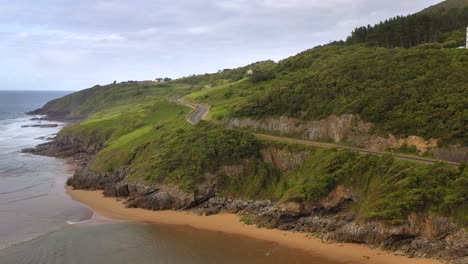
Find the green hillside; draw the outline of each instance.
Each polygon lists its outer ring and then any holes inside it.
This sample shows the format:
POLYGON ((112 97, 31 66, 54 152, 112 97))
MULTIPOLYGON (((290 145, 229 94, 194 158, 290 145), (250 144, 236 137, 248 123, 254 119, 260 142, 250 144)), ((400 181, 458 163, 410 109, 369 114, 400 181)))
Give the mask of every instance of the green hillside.
POLYGON ((448 12, 453 9, 457 9, 464 8, 468 5, 468 1, 466 0, 447 0, 439 3, 435 5, 429 7, 420 12, 421 13, 437 13, 444 14, 448 12))
MULTIPOLYGON (((453 25, 426 39, 407 45, 397 45, 392 41, 383 43, 386 34, 394 34, 390 26, 412 18, 399 18, 377 26, 372 30, 385 32, 383 37, 368 37, 363 41, 349 41, 348 45, 329 45, 308 50, 276 63, 272 61, 259 62, 236 69, 225 69, 217 73, 190 76, 161 84, 134 82, 97 86, 53 101, 33 113, 47 114, 53 118, 86 120, 62 130, 57 137, 58 146, 72 145, 79 154, 87 155, 85 170, 94 176, 103 178, 123 172, 126 180, 152 186, 160 185, 175 186, 186 192, 192 192, 205 183, 213 184, 222 196, 247 199, 270 199, 277 202, 299 199, 312 205, 340 186, 344 186, 356 194, 357 200, 352 209, 361 221, 381 220, 389 224, 401 224, 412 212, 451 216, 465 227, 468 221, 468 173, 464 163, 459 168, 443 163, 429 165, 399 160, 385 156, 364 155, 348 151, 292 146, 257 140, 250 131, 225 128, 222 121, 246 117, 257 119, 284 116, 306 121, 323 119, 331 115, 358 114, 364 120, 375 124, 374 133, 381 135, 393 134, 404 136, 414 135, 429 138, 441 139, 444 145, 459 148, 468 145, 468 50, 449 48, 443 38, 444 34, 455 34, 466 17, 460 1, 448 1, 441 6, 434 7, 416 15, 417 19, 437 17, 446 20, 445 14, 457 14, 453 25), (278 148, 292 154, 306 150, 310 155, 299 167, 284 172, 262 158, 262 151, 270 147, 278 148), (195 126, 189 124, 184 120, 190 109, 175 102, 174 97, 182 97, 211 107, 208 119, 195 126), (448 11, 432 15, 436 9, 449 7, 448 11), (445 44, 420 44, 436 40, 445 44), (408 48, 384 48, 393 46, 412 47, 408 48), (224 171, 229 170, 235 171, 234 176, 224 171)), ((408 24, 409 28, 419 27, 414 24, 408 24)))
POLYGON ((400 47, 408 48, 427 43, 440 43, 442 47, 453 48, 461 46, 465 44, 465 33, 468 26, 468 1, 464 0, 448 0, 426 9, 419 13, 407 16, 399 16, 383 21, 378 24, 373 26, 369 25, 356 28, 346 40, 346 44, 351 45, 364 43, 371 46, 377 46, 389 48, 400 47))
POLYGON ((91 88, 75 93, 71 94, 59 99, 50 101, 40 109, 30 113, 33 114, 41 114, 48 115, 53 118, 71 120, 82 120, 97 112, 105 113, 126 111, 129 107, 150 101, 156 98, 169 97, 189 89, 187 86, 178 86, 177 89, 166 89, 168 86, 164 84, 145 82, 129 81, 105 86, 97 85, 91 88))
MULTIPOLYGON (((142 183, 150 186, 159 185, 177 186, 187 192, 192 192, 214 175, 218 192, 225 197, 248 199, 269 199, 280 202, 295 199, 301 199, 309 203, 314 203, 326 196, 338 186, 345 186, 358 195, 359 200, 352 210, 362 221, 380 220, 390 224, 402 224, 411 212, 427 212, 453 216, 458 223, 466 225, 468 218, 468 202, 466 192, 468 185, 467 170, 464 165, 458 168, 442 163, 429 165, 397 160, 393 158, 359 154, 348 151, 288 145, 256 140, 250 132, 227 129, 220 125, 202 122, 194 127, 184 120, 190 109, 170 101, 168 95, 187 91, 175 82, 162 87, 157 86, 147 87, 149 93, 154 95, 150 100, 137 104, 133 101, 125 103, 121 101, 119 107, 106 109, 93 114, 85 122, 65 128, 58 134, 57 142, 72 144, 92 157, 85 168, 88 172, 103 178, 125 171, 127 181, 142 183), (306 161, 295 169, 283 172, 261 158, 260 150, 269 147, 279 148, 290 153, 306 151, 310 153, 306 161), (242 170, 235 177, 220 173, 223 166, 241 166, 242 170)), ((120 84, 93 89, 93 93, 107 97, 120 91, 120 84)), ((81 91, 74 96, 83 96, 81 91)))
POLYGON ((396 49, 374 48, 359 45, 350 47, 342 46, 330 46, 311 49, 282 61, 275 65, 271 64, 262 72, 268 72, 268 79, 256 83, 247 78, 237 81, 226 80, 219 74, 204 76, 198 87, 201 91, 191 94, 187 98, 212 106, 212 118, 217 119, 236 117, 252 117, 257 118, 287 116, 307 120, 319 120, 333 114, 355 113, 360 115, 364 120, 375 123, 380 131, 404 136, 417 135, 427 138, 439 138, 448 143, 457 143, 468 144, 467 107, 468 90, 466 86, 468 79, 468 52, 465 50, 424 47, 409 49, 396 49))

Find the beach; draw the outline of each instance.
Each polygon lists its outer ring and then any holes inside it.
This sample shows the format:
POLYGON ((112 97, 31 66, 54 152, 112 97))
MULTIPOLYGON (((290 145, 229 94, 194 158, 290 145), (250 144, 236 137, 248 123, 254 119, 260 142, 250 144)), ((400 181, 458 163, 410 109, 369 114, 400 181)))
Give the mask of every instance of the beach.
POLYGON ((322 256, 334 261, 346 263, 368 263, 391 264, 395 263, 404 264, 440 264, 440 261, 429 259, 420 259, 397 256, 391 253, 382 251, 377 249, 372 249, 364 245, 337 243, 323 243, 322 241, 307 234, 294 232, 271 229, 260 229, 255 226, 242 223, 239 216, 234 214, 221 214, 209 216, 199 216, 189 212, 169 211, 153 211, 136 208, 126 208, 121 200, 114 198, 104 197, 101 191, 91 191, 73 190, 67 186, 67 192, 74 200, 82 203, 90 207, 97 214, 96 218, 104 217, 119 220, 125 220, 134 222, 151 223, 167 225, 176 225, 189 226, 197 229, 218 232, 249 237, 255 239, 273 242, 277 243, 282 246, 296 249, 322 256))

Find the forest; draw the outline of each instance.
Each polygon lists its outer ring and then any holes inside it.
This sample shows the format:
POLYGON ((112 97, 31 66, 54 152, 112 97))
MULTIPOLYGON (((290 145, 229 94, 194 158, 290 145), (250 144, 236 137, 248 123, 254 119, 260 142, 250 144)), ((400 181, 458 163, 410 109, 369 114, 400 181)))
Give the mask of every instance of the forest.
POLYGON ((356 28, 346 40, 347 45, 361 44, 364 43, 371 46, 376 46, 388 48, 402 47, 409 48, 428 43, 441 43, 443 47, 452 48, 458 47, 464 45, 466 28, 468 25, 468 5, 463 8, 452 8, 443 10, 439 9, 434 12, 430 12, 430 10, 407 16, 399 16, 383 21, 378 24, 373 26, 369 25, 356 28))

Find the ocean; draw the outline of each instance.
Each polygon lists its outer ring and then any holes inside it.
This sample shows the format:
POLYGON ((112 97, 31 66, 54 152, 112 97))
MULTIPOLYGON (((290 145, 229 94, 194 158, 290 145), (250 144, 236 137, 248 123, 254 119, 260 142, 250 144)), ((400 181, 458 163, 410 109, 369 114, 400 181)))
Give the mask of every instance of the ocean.
POLYGON ((90 214, 89 209, 71 200, 62 189, 70 168, 64 161, 52 158, 36 156, 19 152, 25 148, 31 148, 38 144, 43 143, 59 131, 60 127, 49 128, 29 127, 32 125, 52 123, 50 122, 31 120, 34 116, 27 116, 23 113, 38 108, 48 101, 67 94, 67 92, 4 91, 0 91, 0 248, 4 248, 14 244, 29 240, 52 231, 58 230, 66 226, 67 221, 78 221, 90 214))
POLYGON ((57 122, 33 120, 34 116, 27 116, 22 113, 38 108, 50 100, 67 94, 67 92, 17 91, 0 91, 0 264, 18 263, 33 264, 94 263, 107 264, 130 263, 134 264, 167 263, 191 263, 196 264, 217 263, 333 263, 323 258, 300 251, 278 246, 278 244, 217 232, 204 231, 182 226, 149 224, 97 219, 88 207, 72 200, 65 192, 65 180, 72 175, 72 167, 64 160, 21 153, 22 148, 30 148, 45 142, 59 132, 63 124, 57 122), (58 127, 41 128, 36 126, 42 124, 58 124, 58 127))

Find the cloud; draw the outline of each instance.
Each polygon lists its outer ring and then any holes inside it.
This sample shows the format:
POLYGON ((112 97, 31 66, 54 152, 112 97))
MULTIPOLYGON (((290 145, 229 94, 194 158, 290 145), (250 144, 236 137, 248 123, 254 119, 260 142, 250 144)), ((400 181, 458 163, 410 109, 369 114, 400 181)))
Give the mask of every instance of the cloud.
POLYGON ((156 76, 180 77, 196 73, 213 72, 218 69, 242 66, 255 61, 269 59, 279 60, 316 45, 339 39, 345 38, 354 27, 374 23, 391 16, 412 13, 439 1, 437 0, 397 0, 393 1, 379 0, 183 0, 176 1, 158 0, 40 0, 36 1, 20 0, 10 1, 0 0, 0 56, 3 62, 0 66, 0 88, 7 85, 12 89, 32 89, 24 86, 40 79, 42 87, 33 87, 40 89, 80 89, 99 83, 103 84, 118 80, 152 79, 156 76), (8 76, 18 76, 22 78, 8 78, 8 84, 2 82, 8 76), (22 81, 15 84, 16 79, 22 81))
POLYGON ((46 77, 44 74, 40 73, 36 73, 32 76, 34 76, 34 78, 39 79, 45 79, 46 77))

